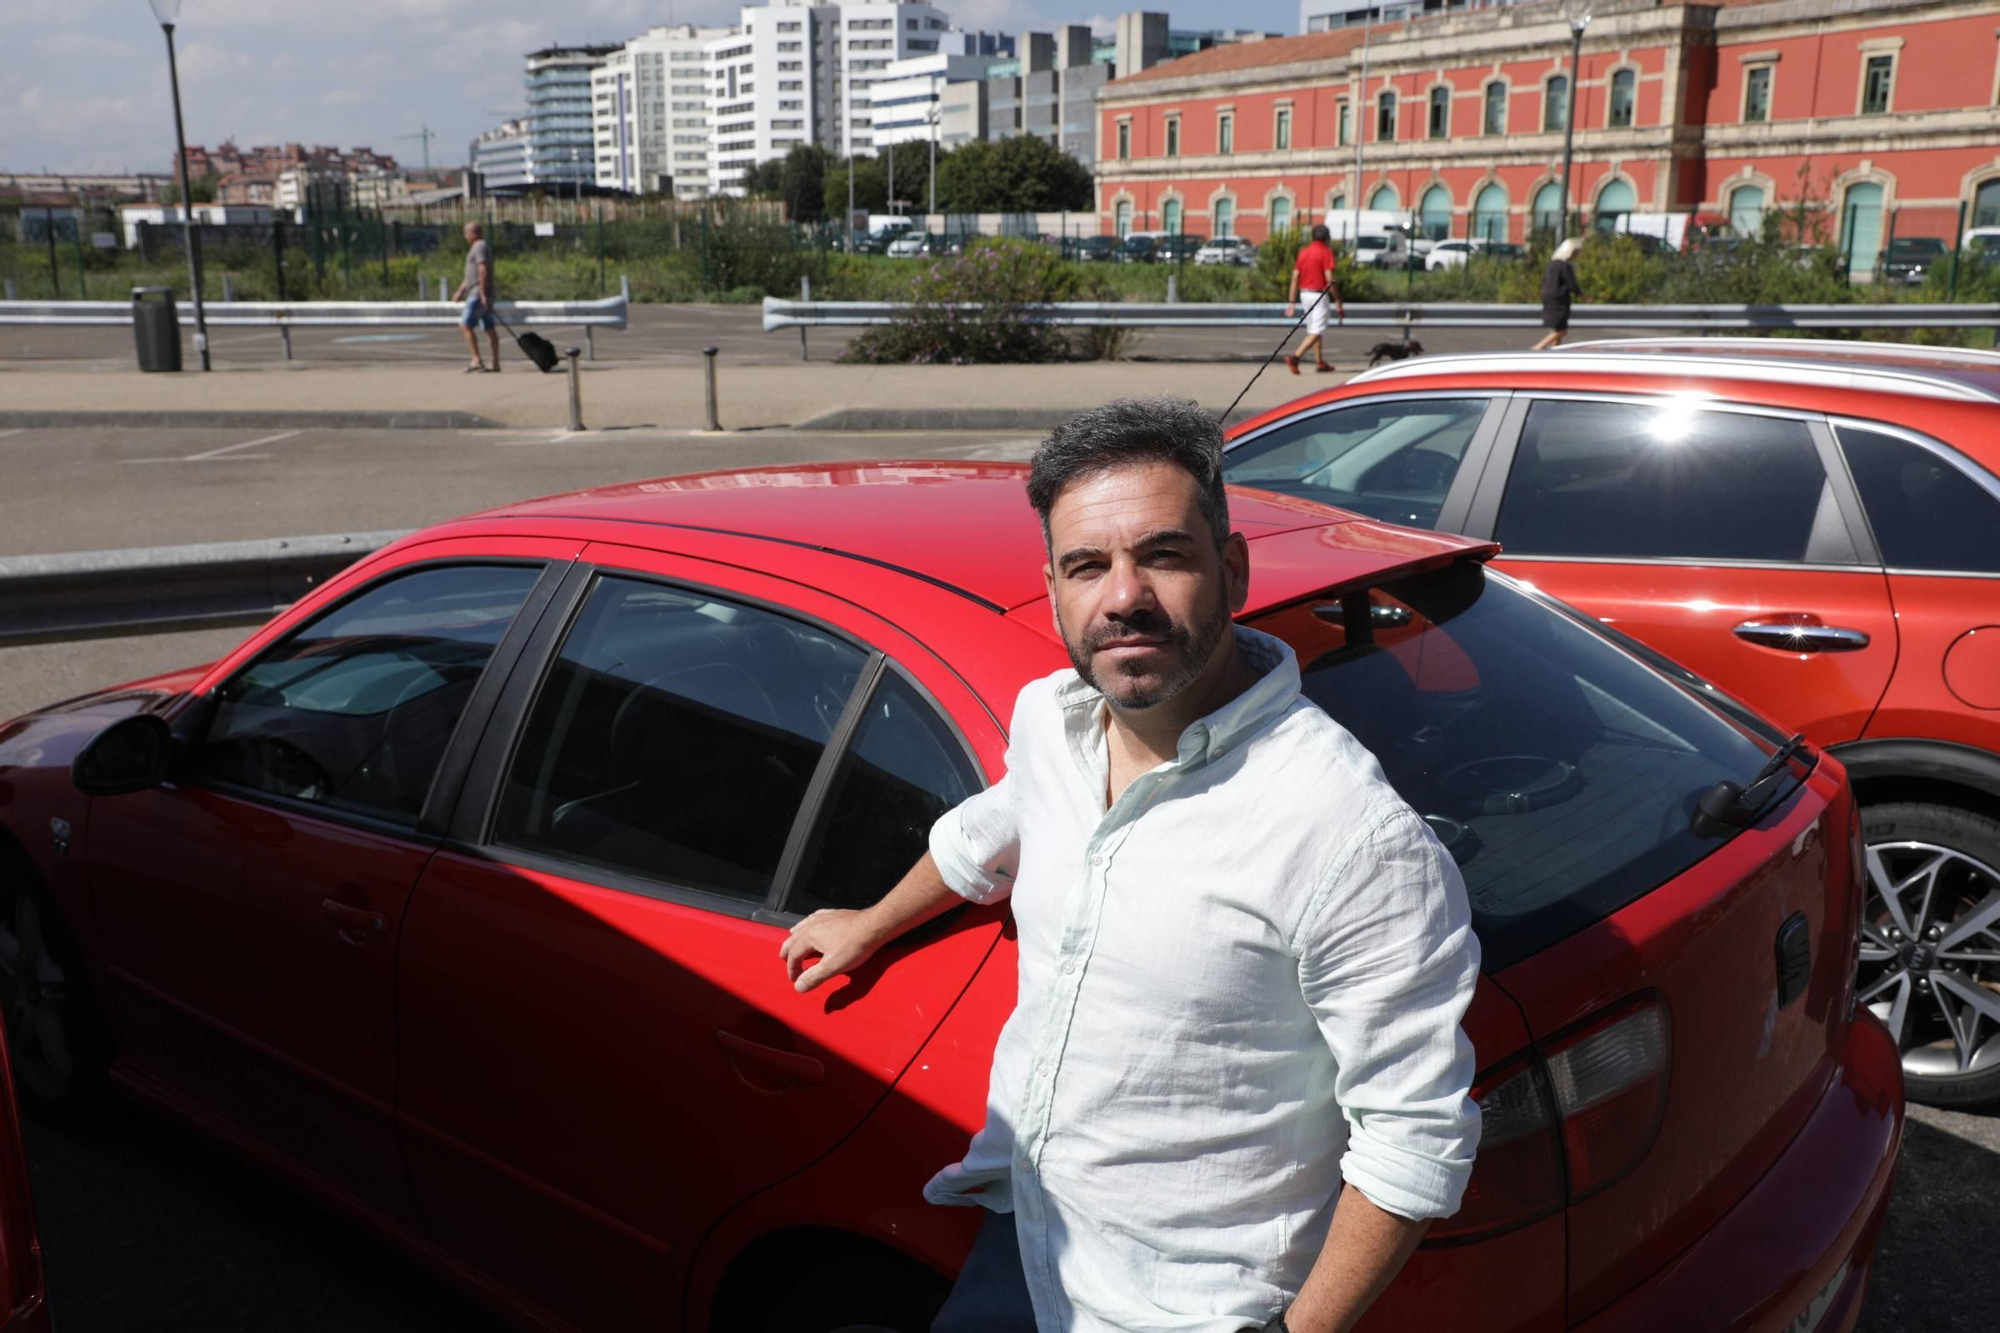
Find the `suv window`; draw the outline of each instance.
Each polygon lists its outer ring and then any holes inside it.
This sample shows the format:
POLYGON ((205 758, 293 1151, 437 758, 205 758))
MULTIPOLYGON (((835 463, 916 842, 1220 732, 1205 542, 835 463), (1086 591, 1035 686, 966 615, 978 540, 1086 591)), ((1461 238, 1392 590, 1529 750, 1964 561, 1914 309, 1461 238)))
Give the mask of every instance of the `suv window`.
POLYGON ((868 656, 861 649, 820 629, 770 612, 636 579, 603 576, 594 586, 537 695, 506 780, 492 837, 505 845, 595 867, 750 901, 764 901, 806 790, 868 656))
POLYGON ((2000 572, 2000 500, 1944 457, 1906 439, 1857 427, 1839 426, 1837 433, 1886 565, 1892 568, 1937 571, 2000 572))
POLYGON ((218 690, 216 711, 191 767, 196 776, 344 811, 414 823, 453 730, 488 660, 541 573, 540 566, 458 566, 426 569, 392 578, 353 597, 268 649, 218 690))
POLYGON ((1509 553, 1609 557, 1801 561, 1816 538, 1846 542, 1844 526, 1809 429, 1802 421, 1739 413, 1691 409, 1681 403, 1535 402, 1526 417, 1494 534, 1509 553))
POLYGON ((1462 869, 1488 971, 1499 970, 1633 902, 1711 853, 1718 844, 1693 834, 1689 822, 1697 797, 1721 777, 1746 782, 1768 755, 1770 746, 1586 625, 1546 606, 1474 564, 1461 562, 1449 568, 1267 613, 1250 623, 1291 643, 1303 665, 1303 690, 1374 754, 1399 794, 1426 819, 1462 869))
POLYGON ((869 699, 851 745, 840 762, 786 909, 804 914, 822 908, 861 908, 879 900, 925 852, 932 823, 981 788, 980 778, 959 740, 920 693, 894 672, 888 672, 869 699))
POLYGON ((1360 403, 1336 408, 1286 424, 1231 448, 1224 456, 1225 479, 1230 482, 1312 499, 1401 524, 1431 528, 1489 402, 1484 398, 1461 399, 1417 399, 1360 403))

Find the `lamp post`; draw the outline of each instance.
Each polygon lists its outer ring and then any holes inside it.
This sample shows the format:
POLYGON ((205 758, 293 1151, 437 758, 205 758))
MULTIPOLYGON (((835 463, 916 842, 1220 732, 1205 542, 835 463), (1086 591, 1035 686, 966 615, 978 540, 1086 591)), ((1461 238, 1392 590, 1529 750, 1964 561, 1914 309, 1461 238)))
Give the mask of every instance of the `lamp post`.
POLYGON ((929 178, 929 197, 928 212, 933 218, 937 214, 936 191, 936 161, 938 132, 941 114, 941 109, 933 105, 928 116, 928 123, 930 131, 929 178))
POLYGON ((1564 0, 1565 14, 1572 32, 1572 48, 1567 103, 1565 109, 1565 131, 1562 181, 1561 216, 1558 232, 1558 241, 1568 239, 1571 205, 1571 185, 1574 123, 1579 94, 1580 50, 1583 35, 1591 16, 1588 0, 1564 0))
POLYGON ((206 328, 201 275, 192 216, 192 201, 173 36, 181 0, 148 0, 165 36, 176 131, 184 231, 184 241, 189 267, 195 317, 195 344, 202 370, 207 373, 211 368, 206 328))
POLYGON ((1365 100, 1372 29, 1372 19, 1364 27, 1360 76, 1354 95, 1353 114, 1353 127, 1355 142, 1355 166, 1352 205, 1353 226, 1350 239, 1356 261, 1360 258, 1359 240, 1361 220, 1363 181, 1363 145, 1367 115, 1365 100))

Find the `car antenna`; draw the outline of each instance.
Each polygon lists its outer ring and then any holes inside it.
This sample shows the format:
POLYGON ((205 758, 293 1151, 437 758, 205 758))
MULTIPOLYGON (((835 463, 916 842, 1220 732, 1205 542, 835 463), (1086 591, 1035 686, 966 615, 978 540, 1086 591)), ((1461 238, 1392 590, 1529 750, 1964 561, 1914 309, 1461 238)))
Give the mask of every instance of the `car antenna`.
POLYGON ((1307 304, 1298 319, 1281 339, 1280 343, 1259 367, 1219 419, 1221 425, 1226 428, 1229 417, 1268 367, 1282 352, 1293 336, 1304 324, 1314 306, 1325 299, 1327 291, 1316 293, 1317 301, 1307 304))

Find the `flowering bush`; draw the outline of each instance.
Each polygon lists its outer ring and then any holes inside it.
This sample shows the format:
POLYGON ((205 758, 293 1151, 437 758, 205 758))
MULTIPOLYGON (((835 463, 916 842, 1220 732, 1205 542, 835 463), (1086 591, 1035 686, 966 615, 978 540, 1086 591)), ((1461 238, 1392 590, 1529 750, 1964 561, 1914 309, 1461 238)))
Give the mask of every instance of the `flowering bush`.
POLYGON ((907 304, 895 323, 868 329, 851 342, 842 360, 872 364, 948 364, 1053 362, 1067 358, 1070 344, 1061 329, 1029 318, 1038 306, 1076 298, 1078 278, 1051 247, 1013 239, 974 239, 961 257, 940 257, 918 272, 899 299, 907 304))

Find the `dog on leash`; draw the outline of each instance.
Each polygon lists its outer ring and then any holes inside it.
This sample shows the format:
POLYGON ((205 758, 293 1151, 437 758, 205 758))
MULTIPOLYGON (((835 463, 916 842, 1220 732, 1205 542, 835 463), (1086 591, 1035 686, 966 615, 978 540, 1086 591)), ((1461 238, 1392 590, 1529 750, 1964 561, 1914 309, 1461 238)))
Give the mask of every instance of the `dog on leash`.
POLYGON ((1385 361, 1396 361, 1424 354, 1423 344, 1414 339, 1402 342, 1384 340, 1374 344, 1370 352, 1368 365, 1371 369, 1385 361))

